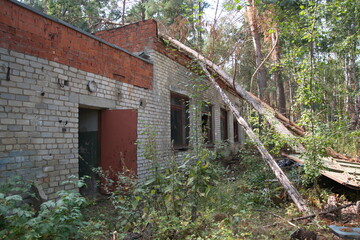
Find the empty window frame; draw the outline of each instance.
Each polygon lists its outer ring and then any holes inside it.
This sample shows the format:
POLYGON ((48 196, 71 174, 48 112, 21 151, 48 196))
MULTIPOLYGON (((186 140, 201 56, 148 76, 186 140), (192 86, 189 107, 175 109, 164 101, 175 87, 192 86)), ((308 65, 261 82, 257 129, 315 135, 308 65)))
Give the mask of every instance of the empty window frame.
POLYGON ((221 140, 223 141, 228 140, 228 113, 226 109, 221 108, 220 111, 220 124, 221 140))
POLYGON ((174 93, 171 93, 171 139, 173 143, 174 148, 179 149, 183 148, 188 146, 189 142, 189 110, 188 112, 189 104, 189 98, 183 95, 178 94, 174 93))
POLYGON ((235 118, 233 122, 234 136, 234 141, 235 143, 239 143, 239 128, 238 123, 236 119, 235 118))
POLYGON ((212 113, 212 106, 208 104, 207 104, 202 107, 201 120, 202 128, 202 132, 204 139, 204 143, 207 144, 213 144, 213 140, 212 113))

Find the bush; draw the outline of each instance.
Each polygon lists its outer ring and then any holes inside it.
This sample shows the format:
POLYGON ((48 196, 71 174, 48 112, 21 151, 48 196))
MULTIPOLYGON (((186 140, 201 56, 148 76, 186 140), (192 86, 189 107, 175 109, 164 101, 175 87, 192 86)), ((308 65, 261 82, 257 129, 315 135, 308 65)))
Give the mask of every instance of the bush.
MULTIPOLYGON (((52 201, 47 201, 41 204, 38 212, 31 206, 24 201, 24 196, 28 195, 35 196, 30 192, 31 184, 25 183, 18 179, 10 183, 4 184, 0 186, 0 239, 83 239, 82 234, 88 234, 84 231, 88 223, 84 221, 80 209, 86 204, 86 200, 78 192, 72 191, 58 191, 59 199, 52 201)), ((77 183, 83 185, 82 180, 77 183)))

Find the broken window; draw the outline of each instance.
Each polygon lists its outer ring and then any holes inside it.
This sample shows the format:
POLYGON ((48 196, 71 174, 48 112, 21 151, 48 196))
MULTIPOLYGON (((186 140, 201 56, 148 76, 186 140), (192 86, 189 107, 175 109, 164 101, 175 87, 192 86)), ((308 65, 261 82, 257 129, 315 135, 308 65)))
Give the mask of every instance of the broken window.
POLYGON ((220 123, 221 139, 223 141, 228 140, 228 113, 226 109, 221 108, 220 111, 220 123))
POLYGON ((239 134, 238 123, 236 119, 233 121, 234 137, 234 142, 237 143, 239 142, 239 134))
POLYGON ((188 109, 189 105, 189 101, 188 97, 179 94, 171 93, 171 139, 175 148, 180 149, 189 145, 189 113, 188 109))
POLYGON ((202 107, 201 119, 202 127, 202 132, 204 139, 204 143, 207 144, 212 144, 213 142, 213 137, 212 118, 212 106, 207 104, 202 107))

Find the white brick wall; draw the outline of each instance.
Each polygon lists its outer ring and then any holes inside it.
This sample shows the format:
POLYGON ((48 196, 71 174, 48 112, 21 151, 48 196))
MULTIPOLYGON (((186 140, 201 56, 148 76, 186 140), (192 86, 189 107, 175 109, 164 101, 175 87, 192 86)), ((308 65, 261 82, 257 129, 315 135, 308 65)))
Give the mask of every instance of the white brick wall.
MULTIPOLYGON (((56 197, 55 192, 66 187, 59 184, 70 175, 78 175, 78 143, 79 105, 83 104, 100 108, 119 109, 138 109, 138 141, 146 143, 146 135, 141 134, 149 124, 157 129, 157 143, 159 156, 165 162, 169 153, 171 141, 170 132, 170 92, 172 91, 188 95, 188 91, 183 83, 189 79, 189 72, 184 67, 156 51, 151 51, 151 60, 154 64, 154 75, 153 88, 148 90, 80 70, 54 62, 0 48, 0 179, 4 180, 13 175, 20 175, 25 179, 38 180, 42 185, 47 195, 51 199, 56 197), (95 81, 98 85, 97 93, 90 93, 87 89, 88 81, 95 81), (8 67, 10 67, 10 80, 6 80, 8 67), (68 86, 63 86, 64 80, 69 81, 68 86), (139 106, 141 100, 144 106, 139 106)), ((213 104, 215 133, 215 140, 220 141, 219 109, 222 104, 219 96, 211 87, 204 97, 213 104)), ((138 173, 141 179, 145 177, 151 165, 143 156, 143 145, 139 144, 138 149, 138 173)), ((228 125, 232 127, 232 121, 230 116, 228 125)), ((230 139, 234 136, 230 130, 230 139)))

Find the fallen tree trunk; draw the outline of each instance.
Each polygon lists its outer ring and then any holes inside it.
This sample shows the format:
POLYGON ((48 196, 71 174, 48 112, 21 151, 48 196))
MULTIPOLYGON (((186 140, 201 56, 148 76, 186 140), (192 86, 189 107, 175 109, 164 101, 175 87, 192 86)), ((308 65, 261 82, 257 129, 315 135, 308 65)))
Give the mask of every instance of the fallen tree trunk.
POLYGON ((301 136, 304 136, 305 134, 305 130, 301 127, 297 125, 297 124, 290 120, 280 113, 276 112, 275 113, 275 117, 281 121, 287 128, 289 128, 297 134, 301 136))
POLYGON ((200 65, 203 69, 208 78, 213 84, 218 92, 222 97, 223 100, 230 109, 240 125, 241 125, 249 137, 256 145, 264 160, 270 167, 275 174, 278 180, 283 186, 299 210, 304 213, 311 213, 310 209, 306 205, 305 201, 297 190, 292 184, 273 158, 253 131, 234 105, 230 100, 223 90, 211 75, 204 65, 201 62, 200 65))
POLYGON ((294 218, 291 220, 297 221, 310 218, 315 217, 317 216, 326 214, 340 210, 344 208, 350 207, 351 206, 356 204, 354 203, 349 203, 351 204, 347 204, 343 206, 340 206, 330 210, 320 212, 317 214, 311 214, 309 215, 296 218, 294 218))
POLYGON ((305 148, 299 143, 297 139, 288 129, 282 122, 287 122, 288 125, 295 129, 300 133, 304 131, 293 123, 284 116, 278 113, 270 106, 251 93, 245 90, 236 82, 230 77, 218 66, 197 52, 188 47, 180 42, 168 36, 163 36, 164 38, 179 49, 185 52, 189 55, 196 59, 201 61, 207 66, 208 66, 211 72, 217 74, 221 78, 228 84, 233 87, 237 94, 242 98, 252 105, 255 110, 260 114, 264 116, 269 124, 280 134, 288 139, 288 142, 295 151, 299 153, 305 153, 305 148), (281 121, 275 116, 281 117, 282 121, 281 121))
POLYGON ((352 158, 344 155, 345 154, 338 153, 330 147, 328 147, 325 149, 328 155, 333 157, 335 158, 342 159, 346 161, 351 162, 360 163, 360 160, 356 158, 352 158))

